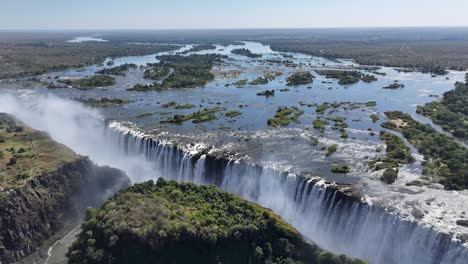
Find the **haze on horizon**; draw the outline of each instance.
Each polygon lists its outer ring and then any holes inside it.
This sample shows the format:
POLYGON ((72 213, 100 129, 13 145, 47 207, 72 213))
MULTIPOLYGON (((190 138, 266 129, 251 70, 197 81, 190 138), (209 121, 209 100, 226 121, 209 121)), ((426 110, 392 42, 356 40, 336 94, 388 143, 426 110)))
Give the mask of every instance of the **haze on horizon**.
POLYGON ((163 1, 141 0, 128 1, 122 0, 88 0, 74 1, 52 0, 7 0, 0 4, 0 29, 5 30, 24 29, 38 29, 42 30, 57 29, 179 29, 254 28, 319 28, 342 27, 411 27, 434 26, 448 27, 455 26, 468 26, 468 0, 416 0, 412 1, 404 0, 383 1, 367 0, 291 0, 287 1, 277 0, 245 0, 231 1, 203 0, 193 1, 181 0, 163 1))

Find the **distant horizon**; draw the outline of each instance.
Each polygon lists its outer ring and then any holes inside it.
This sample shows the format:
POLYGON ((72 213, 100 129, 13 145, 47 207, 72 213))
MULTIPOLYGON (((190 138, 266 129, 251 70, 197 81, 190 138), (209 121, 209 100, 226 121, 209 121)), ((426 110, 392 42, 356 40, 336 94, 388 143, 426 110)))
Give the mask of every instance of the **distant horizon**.
POLYGON ((310 30, 333 29, 402 29, 461 29, 465 28, 468 29, 468 25, 459 25, 447 26, 430 25, 426 26, 390 26, 368 27, 363 26, 337 27, 262 27, 254 28, 256 27, 248 28, 249 27, 242 28, 238 28, 234 27, 230 28, 166 28, 52 28, 48 29, 30 28, 0 28, 0 32, 5 31, 200 31, 204 30, 208 31, 221 30, 310 30))
POLYGON ((465 12, 468 8, 468 0, 447 0, 442 3, 438 0, 396 0, 392 1, 358 0, 349 1, 337 0, 291 0, 286 2, 281 0, 240 0, 233 2, 210 0, 187 1, 181 0, 164 1, 142 0, 127 1, 123 0, 88 0, 74 1, 52 0, 17 0, 0 3, 0 29, 7 30, 148 30, 248 29, 355 28, 432 27, 468 27, 468 17, 465 12))

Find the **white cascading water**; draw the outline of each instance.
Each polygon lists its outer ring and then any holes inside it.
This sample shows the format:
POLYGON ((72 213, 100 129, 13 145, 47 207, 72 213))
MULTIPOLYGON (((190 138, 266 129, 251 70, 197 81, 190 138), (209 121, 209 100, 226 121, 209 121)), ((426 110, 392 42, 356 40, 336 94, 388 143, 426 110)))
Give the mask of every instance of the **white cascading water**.
POLYGON ((51 96, 46 97, 36 96, 20 99, 10 95, 0 95, 0 111, 12 114, 34 128, 48 132, 54 140, 66 145, 81 155, 87 155, 98 164, 111 166, 124 170, 131 178, 133 182, 139 182, 160 177, 182 181, 189 181, 201 184, 215 184, 225 190, 239 195, 251 201, 271 209, 293 225, 305 236, 326 249, 366 259, 372 263, 405 264, 464 264, 468 263, 468 249, 459 243, 451 240, 448 236, 431 229, 412 222, 402 220, 396 215, 386 211, 382 207, 368 205, 346 196, 316 179, 309 179, 240 161, 216 160, 206 155, 198 156, 166 143, 157 141, 122 126, 115 121, 106 126, 99 117, 99 113, 74 102, 51 96))
POLYGON ((121 126, 117 123, 110 123, 108 135, 117 139, 119 144, 124 143, 128 155, 143 155, 154 164, 154 168, 168 179, 193 182, 200 184, 215 184, 226 191, 231 192, 271 209, 297 228, 304 235, 324 248, 333 251, 367 259, 372 263, 451 264, 466 264, 468 259, 468 249, 459 243, 451 240, 447 235, 441 234, 430 228, 419 225, 414 222, 401 220, 397 215, 389 212, 380 207, 359 202, 325 186, 323 182, 316 179, 307 179, 291 174, 284 173, 268 167, 261 167, 240 161, 229 161, 217 160, 220 164, 208 164, 206 155, 202 155, 198 160, 191 155, 176 147, 156 141, 121 126), (216 169, 210 172, 211 166, 223 166, 222 170, 216 169))

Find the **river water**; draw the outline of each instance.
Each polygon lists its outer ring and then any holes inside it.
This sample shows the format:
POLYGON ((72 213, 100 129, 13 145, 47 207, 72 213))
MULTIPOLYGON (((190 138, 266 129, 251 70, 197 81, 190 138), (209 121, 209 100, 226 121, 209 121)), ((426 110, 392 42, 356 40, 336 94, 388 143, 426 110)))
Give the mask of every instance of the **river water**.
MULTIPOLYGON (((201 150, 208 150, 233 159, 241 159, 280 171, 287 171, 292 175, 304 173, 319 176, 331 182, 351 183, 354 189, 362 193, 368 203, 393 208, 403 219, 414 220, 410 212, 415 208, 424 213, 424 218, 417 221, 444 233, 462 234, 467 231, 453 223, 463 213, 468 203, 468 192, 449 192, 435 188, 419 187, 406 187, 405 183, 420 177, 422 157, 413 150, 417 163, 401 168, 400 176, 394 185, 388 186, 380 182, 378 173, 367 170, 367 161, 384 154, 375 152, 378 147, 386 149, 378 137, 381 122, 386 121, 382 112, 396 110, 407 112, 420 121, 430 122, 415 113, 416 106, 432 101, 453 87, 454 83, 464 79, 464 72, 451 72, 445 76, 435 76, 416 72, 404 73, 391 68, 368 69, 349 61, 335 61, 294 53, 278 53, 259 43, 245 42, 241 45, 217 46, 216 50, 198 52, 199 54, 216 53, 227 55, 228 59, 214 68, 215 80, 204 87, 153 92, 131 92, 125 90, 137 83, 148 83, 140 69, 132 70, 125 77, 117 77, 117 85, 104 89, 82 90, 72 89, 48 89, 37 84, 20 85, 15 82, 3 81, 0 86, 6 89, 13 88, 22 99, 30 102, 42 95, 55 95, 43 98, 41 103, 35 105, 41 115, 34 117, 34 113, 22 114, 21 107, 0 110, 14 113, 34 127, 50 132, 53 138, 101 164, 108 164, 125 170, 135 183, 161 176, 204 183, 200 177, 206 169, 196 161, 186 157, 177 167, 179 172, 174 176, 168 165, 159 165, 157 174, 152 160, 142 159, 137 155, 129 157, 117 155, 121 145, 110 142, 95 130, 105 120, 115 120, 114 124, 174 145, 180 145, 193 154, 201 150), (158 123, 172 114, 186 114, 199 109, 217 106, 242 112, 241 116, 229 118, 218 112, 217 119, 206 123, 196 124, 189 121, 181 125, 158 123), (386 75, 375 75, 379 81, 344 86, 313 71, 330 68, 362 71, 367 74, 377 71, 386 75), (348 139, 340 138, 342 133, 329 127, 323 132, 315 130, 310 123, 317 118, 316 104, 339 102, 340 106, 326 110, 323 117, 346 117, 348 139), (273 128, 267 126, 267 119, 272 118, 277 108, 283 106, 295 106, 304 111, 298 122, 285 127, 273 128), (60 99, 86 99, 100 97, 123 98, 133 100, 129 105, 92 109, 60 99), (299 70, 309 70, 316 76, 313 84, 287 87, 285 78, 299 70), (254 80, 266 72, 282 72, 279 77, 265 85, 248 85, 237 87, 231 83, 242 79, 254 80), (230 54, 234 48, 247 48, 263 57, 255 59, 230 54), (351 172, 345 175, 330 173, 330 167, 336 163, 351 165, 351 172), (172 109, 160 105, 174 100, 180 104, 195 104, 197 109, 172 109), (326 157, 323 148, 336 143, 339 149, 332 157, 326 157), (381 88, 396 81, 406 86, 395 90, 381 88), (266 89, 276 91, 273 97, 262 97, 255 94, 266 89), (381 119, 374 123, 370 117, 371 113, 379 115, 381 119), (316 147, 309 143, 311 137, 318 139, 319 143, 316 147), (376 101, 376 106, 365 106, 368 101, 376 101), (152 113, 142 118, 136 118, 140 113, 152 113), (82 121, 77 124, 70 124, 69 119, 82 121), (199 173, 185 174, 193 168, 199 173), (426 202, 436 196, 437 202, 426 202), (164 167, 171 176, 163 175, 164 167), (179 174, 189 176, 178 178, 179 174)), ((327 205, 324 215, 301 214, 301 222, 283 208, 289 204, 276 201, 270 192, 261 199, 252 195, 253 189, 243 190, 231 188, 244 182, 230 183, 223 188, 274 209, 308 236, 328 249, 382 262, 382 257, 369 254, 365 245, 354 246, 338 243, 340 237, 331 230, 338 230, 335 225, 330 225, 320 231, 320 225, 337 206, 329 205, 330 196, 320 196, 320 189, 298 201, 299 208, 327 205), (305 220, 317 218, 313 225, 305 220)), ((98 65, 47 74, 40 78, 44 81, 50 81, 54 78, 79 78, 89 76, 98 70, 128 63, 140 65, 158 62, 155 54, 147 56, 115 58, 113 66, 98 65)), ((348 243, 361 237, 361 242, 374 243, 379 240, 378 233, 394 218, 388 218, 382 223, 374 223, 382 214, 378 211, 363 220, 376 227, 369 229, 373 238, 351 231, 343 241, 348 243)), ((424 257, 415 258, 403 254, 390 257, 386 255, 387 263, 427 263, 424 257)), ((354 225, 366 209, 353 208, 353 212, 347 215, 337 211, 334 217, 349 217, 354 225)), ((233 178, 254 173, 230 166, 224 173, 233 178)), ((284 187, 284 195, 275 196, 281 200, 297 192, 284 187)), ((185 45, 179 51, 163 53, 172 54, 190 49, 192 45, 185 45)), ((395 232, 406 232, 414 227, 408 226, 395 232)), ((391 244, 403 238, 390 236, 391 244)), ((426 233, 418 231, 414 242, 426 233)), ((274 177, 274 172, 255 177, 274 177)), ((167 154, 164 159, 172 159, 167 154)))

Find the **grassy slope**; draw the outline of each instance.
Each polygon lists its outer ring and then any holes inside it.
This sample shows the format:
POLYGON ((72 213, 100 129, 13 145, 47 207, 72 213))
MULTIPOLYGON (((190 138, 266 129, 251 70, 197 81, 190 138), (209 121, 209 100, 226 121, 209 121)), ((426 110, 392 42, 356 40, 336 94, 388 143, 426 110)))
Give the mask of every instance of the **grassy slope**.
POLYGON ((305 243, 299 233, 291 226, 270 211, 212 186, 199 186, 188 183, 179 183, 159 179, 157 183, 147 182, 130 187, 119 193, 99 210, 90 210, 83 225, 83 230, 70 250, 69 257, 70 263, 279 263, 365 263, 359 260, 350 259, 344 256, 337 256, 323 251, 311 244, 305 243))
POLYGON ((20 187, 26 182, 31 179, 46 172, 51 172, 67 163, 77 160, 79 157, 73 152, 64 146, 53 141, 43 132, 37 131, 23 125, 10 116, 5 114, 0 114, 0 153, 0 170, 0 190, 20 187), (12 164, 11 159, 16 159, 16 164, 12 164))

